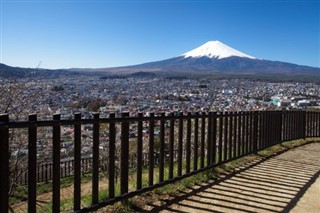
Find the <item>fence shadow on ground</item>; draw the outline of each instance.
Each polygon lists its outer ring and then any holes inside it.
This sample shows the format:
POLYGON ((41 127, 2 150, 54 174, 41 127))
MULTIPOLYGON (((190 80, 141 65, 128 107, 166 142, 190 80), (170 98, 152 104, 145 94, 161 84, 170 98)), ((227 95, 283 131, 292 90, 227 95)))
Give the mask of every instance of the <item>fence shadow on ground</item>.
POLYGON ((235 172, 217 180, 209 180, 196 185, 197 186, 180 191, 179 196, 172 196, 167 199, 160 200, 160 203, 149 204, 146 209, 136 209, 140 212, 179 212, 183 213, 192 212, 288 212, 292 209, 307 190, 316 180, 319 176, 320 172, 320 143, 313 143, 285 152, 279 153, 278 155, 263 159, 241 168, 235 172))

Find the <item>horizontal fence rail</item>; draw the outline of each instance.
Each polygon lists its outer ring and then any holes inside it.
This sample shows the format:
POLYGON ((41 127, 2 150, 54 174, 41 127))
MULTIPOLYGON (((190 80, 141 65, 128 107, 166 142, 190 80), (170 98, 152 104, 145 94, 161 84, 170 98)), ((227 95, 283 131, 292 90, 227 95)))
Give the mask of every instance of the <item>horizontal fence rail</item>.
POLYGON ((27 198, 28 212, 37 212, 37 182, 50 182, 52 189, 52 212, 60 212, 61 194, 61 178, 71 177, 73 184, 73 207, 68 211, 81 212, 88 212, 131 197, 209 169, 221 164, 286 141, 311 137, 320 137, 320 112, 310 111, 253 111, 251 112, 230 112, 220 113, 216 112, 155 114, 151 113, 146 117, 141 113, 133 117, 128 113, 123 113, 118 117, 111 113, 108 118, 100 118, 98 114, 94 114, 92 119, 82 119, 81 114, 75 114, 72 120, 61 120, 59 115, 54 115, 52 120, 38 121, 36 115, 30 115, 28 121, 17 122, 9 121, 9 115, 0 115, 0 210, 8 213, 10 200, 9 190, 15 184, 27 184, 27 198), (23 165, 14 167, 12 162, 19 158, 12 155, 14 151, 11 145, 17 143, 16 134, 25 135, 28 152, 23 165), (51 146, 50 161, 40 163, 37 154, 37 142, 39 138, 49 137, 47 146, 51 146), (91 202, 88 206, 82 202, 81 180, 84 173, 91 173, 91 202), (62 149, 64 128, 68 128, 68 140, 72 142, 72 146, 67 147, 72 156, 68 161, 62 158, 62 149), (86 148, 92 155, 88 158, 81 152, 86 148), (41 132, 41 128, 46 128, 45 133, 41 132), (102 190, 106 191, 105 195, 101 195, 102 190), (107 182, 102 187, 102 182, 107 182))

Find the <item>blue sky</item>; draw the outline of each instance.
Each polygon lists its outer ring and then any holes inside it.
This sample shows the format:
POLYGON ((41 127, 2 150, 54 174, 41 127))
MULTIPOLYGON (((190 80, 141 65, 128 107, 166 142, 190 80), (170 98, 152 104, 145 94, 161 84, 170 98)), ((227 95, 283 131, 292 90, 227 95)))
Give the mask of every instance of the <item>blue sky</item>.
POLYGON ((1 0, 1 62, 13 66, 36 67, 41 60, 41 68, 61 68, 84 67, 97 68, 130 65, 166 59, 180 55, 210 40, 218 40, 240 51, 259 58, 282 61, 311 66, 320 67, 320 1, 296 0, 288 1, 261 1, 257 0, 223 1, 200 1, 151 1, 138 0, 117 1, 95 0, 91 1, 71 0, 32 0, 1 0))

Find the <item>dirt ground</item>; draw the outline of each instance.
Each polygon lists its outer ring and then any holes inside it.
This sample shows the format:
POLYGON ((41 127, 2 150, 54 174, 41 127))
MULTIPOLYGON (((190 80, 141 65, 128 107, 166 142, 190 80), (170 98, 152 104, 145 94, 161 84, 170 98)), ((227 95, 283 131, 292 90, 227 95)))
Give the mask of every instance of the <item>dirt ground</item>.
POLYGON ((291 212, 294 213, 306 212, 311 213, 319 213, 320 211, 320 177, 319 175, 315 183, 311 185, 311 186, 302 197, 298 202, 296 206, 293 208, 291 212))
MULTIPOLYGON (((47 207, 50 202, 52 198, 52 194, 50 191, 49 193, 45 193, 37 196, 37 204, 38 208, 37 211, 43 213, 47 212, 47 209, 44 207, 47 207)), ((74 192, 73 188, 74 186, 72 185, 61 189, 61 200, 69 199, 73 197, 73 192, 74 192)), ((90 195, 92 191, 92 182, 88 182, 81 185, 81 195, 90 195)), ((22 202, 13 206, 15 213, 22 213, 26 212, 27 206, 27 202, 22 202)), ((101 180, 100 179, 99 188, 103 189, 107 187, 107 183, 105 179, 101 180)))
POLYGON ((240 168, 235 174, 216 180, 209 181, 183 191, 177 196, 151 203, 140 211, 151 212, 177 212, 181 213, 194 212, 294 212, 298 213, 311 212, 320 212, 320 181, 319 177, 320 165, 320 143, 314 143, 293 149, 277 156, 248 167, 240 168))

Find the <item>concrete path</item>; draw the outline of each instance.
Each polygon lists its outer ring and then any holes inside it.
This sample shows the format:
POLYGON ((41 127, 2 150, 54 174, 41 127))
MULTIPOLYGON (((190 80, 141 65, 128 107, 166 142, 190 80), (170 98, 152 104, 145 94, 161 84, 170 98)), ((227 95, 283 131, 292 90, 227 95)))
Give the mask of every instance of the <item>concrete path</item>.
POLYGON ((320 181, 319 177, 320 171, 320 143, 312 143, 293 149, 269 159, 254 163, 249 166, 241 168, 234 173, 218 180, 209 181, 180 192, 179 196, 171 197, 160 202, 151 204, 144 209, 147 212, 177 212, 181 213, 198 212, 299 212, 303 213, 320 212, 320 181))

